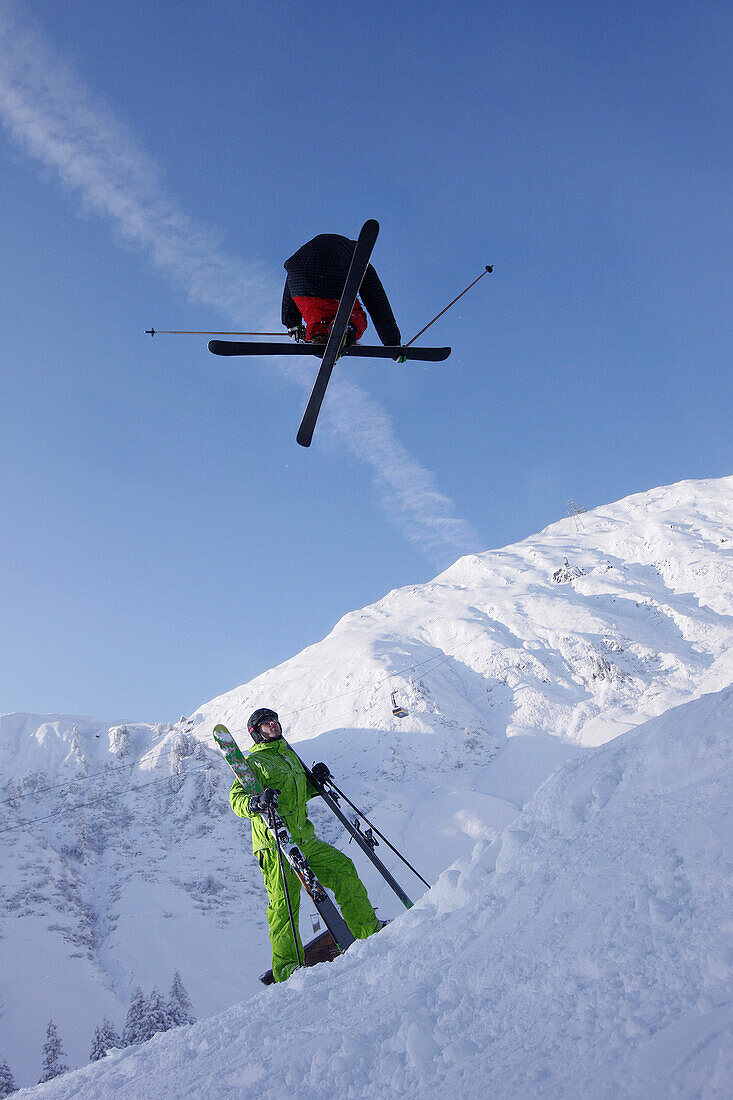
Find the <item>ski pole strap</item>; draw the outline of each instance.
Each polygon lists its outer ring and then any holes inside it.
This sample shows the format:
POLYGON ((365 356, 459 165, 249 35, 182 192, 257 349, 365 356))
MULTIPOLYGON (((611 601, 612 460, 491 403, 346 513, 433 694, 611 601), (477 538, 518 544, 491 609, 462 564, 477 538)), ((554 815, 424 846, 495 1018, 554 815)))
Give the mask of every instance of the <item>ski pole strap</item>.
POLYGON ((422 329, 404 346, 409 347, 436 321, 450 308, 487 273, 493 272, 493 266, 487 265, 482 273, 475 279, 466 288, 422 329))

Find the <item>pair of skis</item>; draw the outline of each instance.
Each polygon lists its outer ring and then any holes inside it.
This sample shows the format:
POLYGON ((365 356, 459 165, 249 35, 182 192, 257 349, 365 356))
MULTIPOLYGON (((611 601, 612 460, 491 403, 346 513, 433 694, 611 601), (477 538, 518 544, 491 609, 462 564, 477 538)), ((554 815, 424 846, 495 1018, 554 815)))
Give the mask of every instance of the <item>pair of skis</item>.
MULTIPOLYGON (((304 965, 310 965, 327 957, 331 945, 324 940, 327 934, 332 938, 335 952, 344 951, 354 942, 354 938, 338 910, 313 872, 304 856, 290 836, 284 823, 277 813, 270 809, 266 825, 275 841, 285 888, 294 941, 297 950, 297 935, 284 877, 283 858, 288 862, 303 887, 311 898, 328 931, 305 947, 304 965)), ((378 844, 374 832, 386 843, 426 886, 430 885, 387 840, 366 817, 335 785, 331 779, 327 781, 335 793, 328 792, 323 784, 318 784, 303 761, 297 756, 308 778, 319 791, 321 796, 387 882, 407 909, 414 904, 373 850, 378 844), (366 833, 360 828, 358 818, 352 823, 337 805, 337 797, 342 797, 368 825, 366 833)), ((213 732, 214 739, 237 778, 248 787, 254 779, 261 793, 261 787, 246 758, 228 729, 222 725, 217 725, 213 732)), ((267 985, 273 980, 269 971, 261 979, 267 985)))
POLYGON ((353 253, 344 288, 325 348, 306 344, 290 345, 212 340, 208 344, 209 351, 217 355, 313 354, 322 356, 321 365, 296 437, 298 443, 305 448, 310 446, 316 423, 334 365, 342 355, 373 357, 405 358, 426 361, 443 361, 450 353, 451 348, 431 348, 419 349, 396 347, 362 346, 356 344, 346 347, 347 328, 364 278, 368 268, 372 251, 379 232, 379 223, 371 218, 362 227, 353 253))

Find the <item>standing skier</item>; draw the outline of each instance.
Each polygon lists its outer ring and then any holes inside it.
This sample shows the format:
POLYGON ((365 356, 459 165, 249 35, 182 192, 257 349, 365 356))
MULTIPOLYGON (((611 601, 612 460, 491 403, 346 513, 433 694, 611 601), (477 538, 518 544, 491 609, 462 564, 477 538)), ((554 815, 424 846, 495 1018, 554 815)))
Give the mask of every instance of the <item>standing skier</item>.
MULTIPOLYGON (((326 343, 338 306, 356 244, 354 240, 335 234, 320 234, 301 247, 284 264, 287 274, 282 303, 282 322, 293 339, 326 343)), ((401 336, 386 294, 374 267, 369 264, 361 286, 361 296, 383 344, 387 346, 400 346, 401 336)), ((346 340, 347 346, 361 338, 367 326, 366 315, 358 299, 351 314, 346 340)))
MULTIPOLYGON (((265 825, 268 807, 274 806, 321 883, 333 891, 347 925, 355 938, 365 938, 382 928, 352 862, 346 855, 316 837, 314 828, 307 815, 307 800, 320 793, 309 780, 299 759, 282 737, 282 729, 276 712, 268 708, 258 708, 249 719, 248 730, 255 744, 247 755, 247 762, 258 778, 262 793, 257 793, 256 781, 244 784, 235 778, 228 801, 236 815, 251 819, 253 849, 262 870, 269 899, 267 914, 273 957, 272 971, 276 982, 286 981, 304 957, 302 943, 297 932, 300 897, 300 882, 288 864, 284 868, 298 942, 296 951, 275 841, 265 825)), ((331 776, 326 765, 320 762, 313 767, 312 774, 319 784, 331 776)))

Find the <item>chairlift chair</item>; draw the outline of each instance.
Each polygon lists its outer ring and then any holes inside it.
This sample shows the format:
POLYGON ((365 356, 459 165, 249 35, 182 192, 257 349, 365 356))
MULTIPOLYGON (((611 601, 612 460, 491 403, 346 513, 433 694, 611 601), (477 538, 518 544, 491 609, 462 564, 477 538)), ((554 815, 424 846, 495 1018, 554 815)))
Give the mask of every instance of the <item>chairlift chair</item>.
POLYGON ((396 700, 396 691, 391 692, 392 712, 395 717, 402 718, 406 717, 409 713, 407 709, 398 704, 396 700))

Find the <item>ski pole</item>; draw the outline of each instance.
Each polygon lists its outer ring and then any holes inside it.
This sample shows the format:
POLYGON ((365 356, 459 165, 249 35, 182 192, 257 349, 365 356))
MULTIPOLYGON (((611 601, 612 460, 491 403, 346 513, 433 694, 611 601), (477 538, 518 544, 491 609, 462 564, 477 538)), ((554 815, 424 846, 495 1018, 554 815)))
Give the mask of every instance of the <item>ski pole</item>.
POLYGON ((423 883, 427 888, 431 888, 430 885, 408 861, 373 824, 367 817, 336 785, 330 777, 326 782, 330 784, 334 791, 348 803, 351 807, 384 842, 423 883))
POLYGON ((321 784, 317 783, 311 771, 298 755, 294 753, 304 770, 307 777, 312 783, 326 803, 353 839, 357 841, 360 847, 407 909, 413 907, 413 902, 375 853, 372 846, 362 832, 353 825, 339 807, 336 795, 331 793, 321 784))
POLYGON ((271 831, 275 837, 279 865, 286 901, 294 946, 299 967, 305 965, 301 961, 300 952, 293 913, 288 889, 285 870, 279 836, 277 826, 274 819, 274 811, 273 807, 269 807, 268 814, 268 818, 271 831))
POLYGON ((157 334, 185 334, 215 336, 219 335, 230 336, 239 336, 243 335, 252 336, 284 336, 288 334, 281 332, 243 332, 219 331, 213 332, 194 330, 155 330, 152 326, 150 330, 145 330, 145 334, 150 334, 152 338, 157 334))
POLYGON ((449 309, 472 287, 487 273, 493 272, 493 266, 487 265, 482 273, 472 282, 437 315, 404 346, 409 347, 436 321, 449 309))

